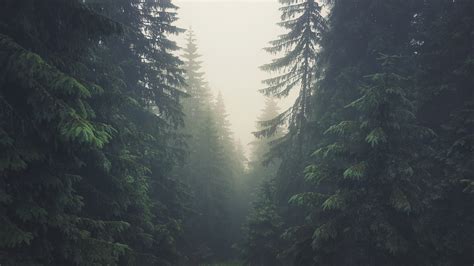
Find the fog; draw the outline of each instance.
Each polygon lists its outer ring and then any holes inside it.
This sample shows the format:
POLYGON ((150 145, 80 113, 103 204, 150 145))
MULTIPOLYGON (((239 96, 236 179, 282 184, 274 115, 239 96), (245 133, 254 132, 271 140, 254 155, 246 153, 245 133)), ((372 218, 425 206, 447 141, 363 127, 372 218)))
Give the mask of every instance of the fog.
POLYGON ((474 265, 474 211, 474 0, 401 1, 397 0, 0 0, 0 265, 247 266, 346 265, 474 265), (178 29, 193 29, 192 38, 178 29), (265 98, 262 93, 283 99, 265 98))
MULTIPOLYGON (((201 59, 204 72, 212 90, 215 94, 219 89, 223 94, 229 117, 236 140, 240 140, 245 147, 248 155, 248 144, 253 138, 251 132, 255 130, 255 124, 263 104, 264 96, 257 91, 263 87, 262 80, 269 77, 269 73, 260 70, 259 66, 271 62, 272 55, 264 51, 264 47, 268 46, 268 42, 274 39, 282 32, 280 27, 276 25, 280 18, 279 3, 275 0, 245 1, 247 0, 233 1, 220 0, 216 1, 194 0, 175 1, 175 5, 179 6, 177 26, 186 29, 192 28, 196 35, 199 51, 202 55, 201 59)), ((185 33, 181 35, 176 39, 180 46, 184 46, 185 33)), ((280 104, 284 105, 289 101, 285 100, 280 104)))

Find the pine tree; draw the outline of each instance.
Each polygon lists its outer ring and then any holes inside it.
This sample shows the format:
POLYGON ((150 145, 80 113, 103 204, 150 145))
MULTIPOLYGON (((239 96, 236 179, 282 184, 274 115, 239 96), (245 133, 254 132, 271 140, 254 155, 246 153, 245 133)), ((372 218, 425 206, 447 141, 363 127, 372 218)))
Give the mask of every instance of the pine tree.
MULTIPOLYGON (((249 166, 246 183, 249 202, 254 201, 257 190, 263 182, 268 182, 276 177, 278 168, 280 164, 280 159, 272 157, 271 149, 278 140, 283 137, 283 131, 280 127, 273 136, 264 138, 256 138, 251 144, 251 150, 249 166)), ((266 121, 276 116, 279 110, 275 100, 271 98, 266 98, 264 108, 261 114, 258 118, 258 121, 266 121)), ((262 125, 257 121, 257 131, 262 130, 262 125)))
POLYGON ((197 60, 200 56, 197 52, 197 47, 194 33, 190 30, 187 38, 188 42, 184 51, 184 67, 186 74, 187 92, 190 96, 183 102, 185 117, 185 134, 189 136, 187 144, 189 152, 185 166, 175 174, 182 177, 192 190, 193 198, 192 208, 195 212, 194 216, 189 219, 187 226, 188 241, 191 249, 191 263, 208 262, 221 256, 227 256, 230 252, 231 245, 229 227, 230 219, 229 206, 232 193, 231 189, 233 174, 231 159, 233 149, 232 140, 225 115, 225 108, 222 101, 215 107, 210 90, 204 79, 204 74, 201 70, 201 62, 197 60), (215 113, 217 108, 221 108, 219 116, 215 113))
POLYGON ((316 206, 316 212, 311 215, 312 219, 317 225, 314 232, 312 243, 317 260, 333 263, 360 263, 376 265, 382 262, 397 265, 408 259, 411 263, 419 260, 420 248, 410 239, 418 234, 418 222, 429 202, 430 184, 426 182, 429 177, 426 160, 430 150, 428 145, 418 145, 425 139, 433 135, 432 131, 418 125, 414 115, 415 107, 408 80, 395 69, 397 57, 384 56, 379 59, 383 65, 382 72, 366 76, 368 82, 360 87, 361 96, 346 107, 354 110, 360 116, 354 120, 346 120, 332 126, 325 133, 336 137, 336 142, 315 151, 316 163, 308 168, 307 180, 318 186, 324 185, 331 188, 325 193, 312 192, 293 197, 292 201, 299 203, 312 199, 308 206, 316 206), (345 257, 341 262, 336 252, 343 250, 345 257))
MULTIPOLYGON (((306 168, 306 186, 300 194, 296 188, 287 191, 295 193, 288 202, 293 206, 289 208, 278 198, 264 204, 267 208, 274 206, 282 220, 281 237, 261 238, 258 233, 275 228, 267 223, 258 230, 250 230, 244 246, 254 249, 243 249, 249 262, 258 263, 258 255, 248 251, 270 247, 278 247, 272 252, 286 265, 462 265, 472 260, 472 203, 472 116, 472 35, 473 1, 361 1, 332 1, 328 22, 328 30, 322 34, 314 73, 315 80, 309 102, 308 124, 300 132, 307 136, 309 149, 315 146, 311 164, 306 168)), ((297 176, 299 167, 290 160, 292 152, 288 149, 277 176, 280 187, 286 176, 297 176)), ((264 222, 263 210, 251 220, 264 222)), ((305 161, 304 155, 295 160, 305 161)))
MULTIPOLYGON (((326 22, 321 14, 322 6, 317 2, 313 0, 290 1, 282 0, 280 9, 282 13, 279 25, 286 29, 287 33, 279 36, 277 40, 271 42, 271 47, 265 49, 272 54, 284 54, 279 58, 275 59, 269 64, 262 66, 263 69, 279 75, 263 81, 268 86, 261 91, 266 95, 279 98, 288 96, 293 91, 298 90, 293 106, 278 115, 272 119, 261 123, 264 129, 255 133, 256 137, 272 136, 282 125, 287 127, 286 134, 275 141, 271 151, 271 156, 279 158, 281 162, 275 181, 278 205, 284 212, 291 210, 286 206, 289 198, 293 194, 304 190, 303 171, 308 162, 308 157, 313 145, 307 134, 314 124, 309 121, 311 112, 309 101, 314 91, 313 85, 317 78, 315 66, 318 62, 317 53, 321 36, 326 30, 326 22)), ((287 223, 292 223, 300 215, 297 211, 290 213, 281 213, 287 223)))
MULTIPOLYGON (((264 138, 257 138, 252 142, 250 143, 251 147, 250 162, 251 171, 257 173, 268 170, 268 173, 255 174, 255 176, 266 177, 274 177, 277 169, 278 163, 273 161, 272 154, 270 151, 273 143, 278 141, 283 135, 283 131, 281 127, 276 130, 274 135, 264 138), (268 166, 269 163, 272 166, 268 166), (273 170, 269 169, 272 168, 273 170)), ((271 98, 265 98, 265 104, 260 116, 258 117, 258 121, 267 121, 273 118, 278 115, 279 109, 275 100, 271 98)), ((261 122, 257 122, 257 131, 263 130, 261 122)))
POLYGON ((436 184, 441 191, 429 216, 428 221, 434 221, 425 226, 426 234, 432 236, 429 240, 432 256, 437 265, 450 264, 457 265, 468 264, 473 260, 471 240, 474 236, 474 230, 471 225, 474 218, 472 212, 474 202, 472 190, 473 178, 473 134, 474 130, 472 120, 474 112, 472 89, 474 83, 472 61, 473 55, 472 42, 473 44, 472 28, 474 4, 470 1, 432 1, 422 3, 414 24, 416 28, 415 43, 416 59, 418 63, 417 80, 421 88, 420 94, 421 106, 418 116, 420 121, 434 130, 436 135, 433 147, 437 156, 436 165, 432 169, 436 184))
POLYGON ((118 1, 113 3, 101 2, 91 3, 95 10, 121 23, 125 28, 124 34, 105 40, 103 45, 96 52, 98 60, 94 61, 92 69, 97 69, 109 75, 99 76, 96 82, 107 88, 107 98, 100 99, 99 104, 107 103, 108 108, 97 114, 104 120, 109 120, 119 128, 118 137, 104 153, 91 157, 101 164, 109 166, 105 173, 99 173, 108 178, 92 178, 90 186, 98 188, 93 191, 84 186, 84 193, 90 194, 90 199, 106 198, 105 204, 95 204, 95 208, 87 210, 97 215, 105 209, 113 209, 112 214, 128 222, 132 226, 121 236, 131 249, 121 259, 121 263, 132 264, 174 264, 179 258, 175 240, 180 234, 182 214, 181 198, 182 193, 179 182, 170 178, 170 171, 177 161, 182 151, 174 129, 182 123, 179 99, 183 94, 180 90, 184 81, 180 67, 181 61, 171 53, 177 49, 176 44, 167 39, 166 35, 180 33, 179 29, 172 25, 176 15, 171 10, 177 8, 168 1, 148 1, 142 2, 118 1), (147 26, 147 34, 141 30, 147 26))
POLYGON ((4 1, 1 5, 1 31, 0 36, 2 75, 0 82, 2 147, 0 172, 1 182, 1 213, 2 227, 0 235, 0 262, 7 264, 112 264, 127 248, 113 237, 128 227, 127 223, 115 220, 92 219, 80 213, 85 201, 77 191, 77 184, 82 182, 81 170, 88 151, 99 150, 109 143, 116 131, 111 125, 96 119, 91 100, 102 93, 101 89, 80 75, 80 60, 87 56, 87 48, 108 34, 118 31, 118 25, 95 13, 79 2, 73 1, 64 2, 4 1), (49 9, 54 3, 55 9, 49 9))
POLYGON ((244 238, 240 248, 241 254, 247 265, 282 265, 278 259, 278 255, 282 245, 280 237, 283 231, 283 220, 279 213, 276 203, 275 192, 275 188, 271 181, 265 181, 259 188, 258 199, 254 200, 252 210, 248 217, 244 227, 244 238))
POLYGON ((416 118, 418 106, 417 91, 410 73, 409 49, 412 20, 415 10, 409 1, 402 5, 397 1, 387 1, 383 3, 368 0, 351 3, 335 2, 330 15, 330 31, 323 39, 321 56, 325 74, 318 84, 315 99, 315 118, 318 122, 318 130, 313 135, 319 139, 319 148, 314 153, 314 163, 307 168, 306 180, 314 186, 313 191, 295 195, 290 201, 309 210, 305 222, 288 230, 289 237, 293 243, 303 243, 294 255, 296 260, 305 262, 314 261, 324 264, 345 264, 384 265, 418 264, 423 261, 423 246, 412 239, 421 236, 422 220, 434 194, 429 178, 432 156, 430 146, 426 144, 434 135, 432 131, 419 123, 416 118), (358 46, 360 53, 350 52, 358 46))
POLYGON ((6 122, 21 114, 18 124, 1 124, 8 146, 5 155, 8 162, 10 156, 21 163, 21 168, 12 169, 9 165, 2 169, 2 183, 12 191, 6 191, 8 204, 2 206, 2 217, 9 226, 1 238, 2 243, 0 261, 10 264, 92 265, 96 264, 167 265, 177 261, 176 239, 180 232, 181 207, 180 203, 182 191, 178 183, 167 176, 177 160, 179 150, 173 129, 182 121, 179 100, 182 80, 179 60, 171 53, 177 46, 164 35, 179 32, 171 24, 175 17, 165 9, 174 7, 168 2, 149 1, 144 4, 121 1, 108 6, 106 2, 53 2, 9 1, 2 10, 2 34, 7 33, 12 37, 2 36, 2 48, 7 52, 1 56, 7 66, 1 73, 17 73, 2 81, 2 104, 8 111, 0 113, 6 122), (32 156, 16 155, 15 150, 26 144, 35 149, 27 152, 32 156), (20 202, 23 209, 19 216, 14 212, 20 202), (22 91, 13 92, 10 86, 23 87, 22 91), (142 32, 145 23, 149 28, 147 35, 142 32), (14 134, 18 140, 8 141, 14 134), (18 25, 17 17, 25 18, 18 25), (29 52, 20 45, 33 51, 29 52))
POLYGON ((272 54, 285 53, 282 57, 273 60, 272 63, 262 66, 263 70, 280 73, 282 74, 264 81, 267 87, 260 91, 268 96, 281 97, 285 97, 289 95, 292 90, 299 87, 299 92, 293 106, 266 123, 267 129, 261 131, 258 135, 272 135, 279 126, 288 122, 289 128, 289 135, 300 134, 307 121, 309 112, 308 103, 311 93, 311 86, 314 81, 314 67, 317 61, 316 57, 320 38, 325 28, 325 23, 324 19, 321 15, 321 5, 313 0, 281 0, 282 21, 278 24, 289 31, 286 34, 282 35, 276 40, 271 42, 271 46, 265 49, 272 54))
POLYGON ((283 125, 287 127, 286 134, 274 140, 269 157, 278 158, 281 162, 274 180, 276 192, 275 202, 278 212, 283 218, 286 227, 300 219, 301 213, 288 208, 287 203, 290 196, 303 190, 304 186, 303 179, 303 170, 307 163, 307 155, 312 145, 311 140, 307 134, 312 126, 309 122, 311 111, 309 101, 314 90, 313 85, 316 80, 316 71, 315 67, 318 62, 317 53, 321 36, 326 30, 326 23, 321 14, 322 6, 314 0, 289 1, 281 0, 281 9, 282 13, 280 25, 289 31, 281 36, 276 40, 271 42, 271 47, 265 49, 270 53, 277 54, 283 53, 283 56, 266 65, 262 66, 263 70, 279 73, 277 76, 263 81, 268 86, 260 91, 267 96, 280 98, 289 96, 294 89, 299 89, 293 106, 287 110, 270 119, 260 123, 263 129, 253 134, 258 138, 272 136, 280 130, 283 125))
POLYGON ((224 147, 228 153, 232 153, 234 148, 233 138, 232 133, 230 129, 230 123, 228 119, 228 115, 226 109, 222 93, 219 91, 217 95, 215 104, 214 109, 214 113, 216 117, 216 121, 219 126, 218 132, 219 134, 219 140, 224 146, 224 147))
POLYGON ((224 242, 228 248, 225 252, 226 258, 236 258, 235 250, 229 248, 239 242, 242 238, 241 229, 245 221, 245 217, 248 207, 247 207, 250 197, 246 197, 248 182, 245 178, 247 175, 245 167, 246 157, 240 141, 236 142, 233 137, 230 127, 231 125, 229 121, 223 97, 221 91, 217 95, 214 110, 214 114, 216 118, 217 126, 218 138, 223 148, 223 164, 220 166, 223 170, 225 179, 228 183, 227 196, 228 199, 225 207, 227 210, 228 220, 225 224, 226 238, 224 242))

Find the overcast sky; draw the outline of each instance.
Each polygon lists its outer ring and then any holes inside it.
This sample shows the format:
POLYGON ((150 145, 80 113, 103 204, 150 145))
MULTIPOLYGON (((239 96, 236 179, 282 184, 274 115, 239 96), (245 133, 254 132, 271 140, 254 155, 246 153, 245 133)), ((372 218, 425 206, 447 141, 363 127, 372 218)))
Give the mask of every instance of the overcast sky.
MULTIPOLYGON (((259 70, 259 66, 270 62, 273 56, 262 50, 274 39, 283 31, 276 25, 280 17, 278 0, 179 0, 173 2, 181 8, 178 10, 179 20, 176 25, 186 29, 192 27, 196 35, 199 51, 202 55, 203 67, 206 74, 206 78, 214 92, 221 91, 224 97, 235 138, 240 139, 243 145, 248 149, 247 144, 253 140, 251 132, 255 130, 255 122, 263 106, 264 97, 257 91, 263 87, 261 81, 270 76, 259 70)), ((184 47, 184 35, 177 39, 180 46, 184 47)))

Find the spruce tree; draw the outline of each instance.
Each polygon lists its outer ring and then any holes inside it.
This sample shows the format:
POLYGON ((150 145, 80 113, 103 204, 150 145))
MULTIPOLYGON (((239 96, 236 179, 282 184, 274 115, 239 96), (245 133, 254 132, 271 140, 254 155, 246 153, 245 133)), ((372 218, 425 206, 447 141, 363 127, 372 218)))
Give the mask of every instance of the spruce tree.
POLYGON ((292 107, 275 117, 267 123, 267 129, 261 131, 259 135, 271 135, 281 124, 288 124, 289 128, 289 135, 296 135, 300 134, 307 121, 309 112, 308 103, 311 93, 312 95, 311 86, 314 81, 314 67, 317 61, 317 52, 321 35, 325 28, 325 21, 321 14, 321 10, 322 6, 317 2, 313 0, 280 0, 282 13, 279 25, 289 32, 280 36, 277 40, 270 42, 271 46, 265 49, 270 53, 275 54, 283 53, 282 57, 275 59, 269 64, 262 66, 262 69, 271 72, 275 72, 280 75, 263 81, 268 86, 260 91, 268 96, 280 97, 287 97, 295 88, 299 88, 296 99, 292 107))
POLYGON ((2 99, 9 111, 0 114, 7 117, 22 116, 17 125, 29 125, 27 131, 13 124, 1 125, 6 137, 14 134, 18 140, 7 143, 5 158, 12 156, 24 163, 13 173, 9 166, 2 170, 3 184, 13 190, 4 193, 21 193, 16 196, 8 194, 8 204, 2 206, 2 217, 9 226, 2 237, 1 263, 17 264, 91 265, 95 264, 162 265, 176 263, 178 256, 175 239, 179 236, 182 213, 180 204, 182 191, 178 183, 167 176, 176 162, 180 148, 176 144, 174 129, 180 122, 179 87, 182 82, 180 62, 171 52, 177 46, 168 40, 165 34, 178 32, 171 24, 175 17, 165 9, 174 7, 168 2, 147 1, 145 5, 123 1, 108 6, 106 2, 72 1, 63 3, 48 1, 42 3, 8 1, 2 9, 2 32, 11 35, 1 39, 6 52, 2 55, 7 67, 1 71, 7 78, 2 80, 2 99), (33 157, 18 157, 14 152, 26 143, 36 151, 27 152, 33 157), (24 204, 23 210, 20 219, 13 212, 18 202, 31 202, 36 205, 24 204), (150 26, 147 35, 142 30, 144 25, 150 26), (20 91, 11 91, 11 86, 24 88, 20 91), (25 18, 18 25, 17 17, 25 18), (35 179, 29 177, 42 176, 35 179))
POLYGON ((226 238, 223 242, 228 247, 224 251, 227 258, 236 258, 235 250, 230 248, 242 239, 241 229, 245 221, 245 215, 248 208, 247 205, 251 198, 245 196, 247 192, 248 180, 244 179, 247 175, 245 167, 246 159, 242 145, 239 141, 235 142, 230 128, 230 124, 223 97, 221 91, 217 95, 214 110, 216 121, 219 142, 221 143, 223 150, 223 163, 220 167, 223 169, 224 177, 228 184, 226 206, 228 219, 225 223, 226 232, 225 236, 226 238))
MULTIPOLYGON (((170 41, 166 35, 181 32, 171 24, 175 21, 174 6, 168 1, 149 1, 141 2, 120 1, 115 3, 101 2, 91 2, 95 10, 121 23, 125 28, 124 34, 105 40, 103 45, 96 52, 101 61, 94 61, 92 69, 99 69, 108 75, 99 76, 97 82, 107 89, 107 98, 100 99, 108 104, 109 109, 104 109, 100 114, 103 119, 110 120, 119 127, 118 137, 100 157, 105 161, 104 165, 111 165, 111 169, 101 175, 107 177, 104 184, 99 177, 91 179, 92 185, 99 188, 92 191, 85 186, 84 191, 91 194, 90 198, 108 198, 104 205, 96 204, 92 210, 96 216, 103 209, 115 209, 113 214, 130 223, 130 228, 121 236, 131 249, 121 259, 121 263, 132 264, 165 264, 176 263, 179 258, 175 240, 180 234, 182 211, 181 200, 182 193, 179 182, 170 178, 170 171, 181 155, 182 149, 176 136, 175 130, 182 122, 179 98, 182 94, 180 90, 184 82, 179 59, 171 53, 177 49, 176 43, 170 41), (141 30, 146 27, 147 33, 141 30)), ((101 160, 94 159, 101 164, 101 160)))
POLYGON ((1 213, 2 227, 0 235, 0 263, 11 264, 112 264, 127 248, 114 237, 128 227, 127 223, 115 219, 105 220, 91 218, 81 212, 84 202, 82 195, 77 191, 77 186, 84 178, 81 171, 88 152, 100 150, 110 142, 116 131, 111 125, 96 119, 92 104, 94 98, 101 94, 102 90, 81 74, 81 60, 89 55, 87 48, 111 33, 118 32, 118 25, 99 15, 77 1, 60 2, 4 1, 1 5, 1 78, 0 82, 2 147, 1 151, 2 165, 0 173, 1 181, 1 213))
MULTIPOLYGON (((250 171, 252 176, 260 181, 269 180, 275 176, 279 164, 278 159, 272 158, 271 147, 284 135, 283 130, 280 126, 276 131, 274 135, 264 138, 257 138, 250 143, 251 147, 250 162, 250 171)), ((256 130, 259 131, 263 129, 261 122, 270 120, 278 115, 279 109, 276 101, 272 98, 265 98, 265 104, 258 119, 256 130)), ((254 185, 258 184, 260 182, 256 181, 254 185)))
POLYGON ((431 236, 430 240, 431 256, 437 265, 450 264, 456 265, 469 264, 473 259, 471 240, 474 234, 472 210, 474 206, 473 192, 473 134, 474 130, 472 120, 474 112, 472 84, 474 84, 472 63, 473 53, 472 45, 473 41, 472 30, 474 3, 470 1, 433 1, 422 3, 416 17, 414 25, 416 30, 414 47, 418 64, 417 75, 417 81, 420 85, 420 97, 421 107, 418 113, 420 122, 432 128, 437 135, 432 147, 438 156, 432 171, 437 186, 440 191, 439 195, 429 215, 429 221, 433 221, 425 226, 426 234, 431 236))
POLYGON ((257 194, 258 198, 252 202, 252 209, 243 228, 244 237, 240 246, 240 253, 247 265, 284 265, 277 259, 282 247, 282 241, 279 236, 283 233, 283 220, 278 211, 275 188, 271 181, 265 181, 260 186, 257 194))
POLYGON ((314 136, 318 138, 318 149, 313 153, 314 163, 307 168, 306 180, 314 186, 312 192, 301 193, 291 198, 290 202, 307 208, 306 222, 292 228, 288 231, 292 243, 303 243, 294 255, 296 260, 303 263, 342 264, 386 265, 417 264, 423 261, 423 246, 413 239, 421 235, 422 220, 434 194, 428 170, 431 166, 432 155, 430 146, 426 144, 434 135, 432 131, 419 123, 416 118, 418 107, 417 88, 414 84, 410 69, 410 35, 413 16, 415 11, 411 2, 407 2, 402 5, 397 1, 387 1, 383 3, 368 0, 351 3, 335 2, 329 19, 330 32, 323 38, 321 55, 324 74, 318 85, 314 101, 315 108, 314 118, 319 122, 314 136), (360 53, 352 52, 355 46, 360 53))
MULTIPOLYGON (((275 198, 278 214, 282 216, 286 227, 301 219, 301 212, 288 208, 287 203, 290 196, 304 190, 303 171, 307 163, 307 155, 311 148, 311 140, 307 134, 312 126, 309 120, 311 112, 310 99, 314 92, 313 85, 316 79, 316 71, 315 67, 318 62, 317 53, 321 36, 326 30, 326 23, 321 14, 322 6, 317 2, 313 0, 290 1, 282 0, 280 9, 282 13, 279 25, 286 29, 287 33, 279 36, 277 40, 270 42, 271 47, 265 49, 275 55, 284 54, 261 68, 272 73, 278 73, 275 77, 265 80, 266 87, 260 91, 267 96, 279 98, 286 97, 299 88, 293 106, 276 116, 259 124, 264 128, 253 134, 258 138, 270 137, 279 131, 283 126, 287 127, 286 134, 274 140, 269 157, 278 158, 281 162, 274 180, 276 192, 275 198)), ((278 247, 282 250, 282 245, 278 247)), ((280 249, 277 253, 282 253, 280 249)))
MULTIPOLYGON (((220 110, 224 113, 217 116, 215 112, 216 108, 209 88, 204 79, 204 74, 201 70, 201 62, 197 59, 201 56, 197 52, 197 47, 193 31, 189 30, 183 56, 186 81, 186 91, 189 96, 183 103, 185 118, 184 134, 188 135, 188 155, 184 167, 176 173, 188 184, 192 192, 193 201, 192 208, 196 214, 187 221, 188 244, 190 245, 191 263, 209 262, 217 258, 227 256, 230 252, 231 243, 229 239, 229 205, 231 194, 231 187, 233 175, 230 161, 231 137, 225 117, 225 110, 220 110)), ((222 101, 218 108, 224 108, 222 101)))

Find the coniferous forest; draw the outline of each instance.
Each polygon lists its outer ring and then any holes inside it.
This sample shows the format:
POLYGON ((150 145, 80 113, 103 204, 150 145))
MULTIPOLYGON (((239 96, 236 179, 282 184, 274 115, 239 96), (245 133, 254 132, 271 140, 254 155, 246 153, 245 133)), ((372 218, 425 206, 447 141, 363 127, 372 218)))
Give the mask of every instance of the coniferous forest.
MULTIPOLYGON (((178 4, 171 0, 0 0, 0 265, 202 265, 297 266, 315 265, 472 266, 474 255, 474 0, 279 0, 280 23, 268 26, 281 29, 264 49, 273 59, 255 70, 268 73, 258 90, 264 99, 255 117, 240 117, 255 124, 251 143, 242 143, 233 130, 224 88, 216 88, 208 75, 197 32, 176 26, 181 13, 178 4)), ((222 72, 234 63, 229 61, 222 64, 222 72)), ((244 2, 251 10, 253 2, 244 2)), ((244 80, 248 77, 231 73, 244 80)), ((260 22, 267 23, 263 13, 260 22)))

